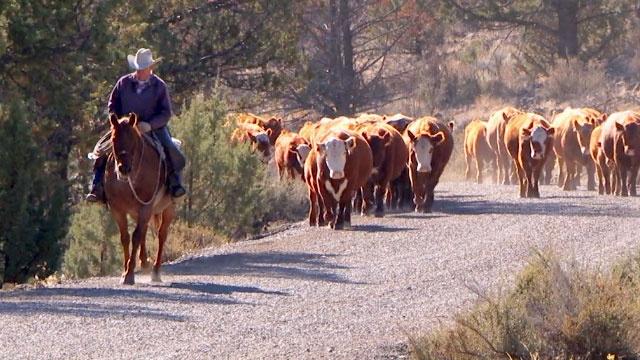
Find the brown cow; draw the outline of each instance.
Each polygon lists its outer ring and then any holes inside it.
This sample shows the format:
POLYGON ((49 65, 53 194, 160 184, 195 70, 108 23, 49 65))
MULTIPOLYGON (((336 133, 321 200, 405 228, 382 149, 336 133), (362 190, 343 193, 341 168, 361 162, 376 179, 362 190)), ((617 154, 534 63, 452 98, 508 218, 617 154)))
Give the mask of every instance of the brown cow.
POLYGON ((431 212, 434 199, 434 190, 451 156, 453 149, 453 138, 451 132, 453 125, 452 121, 447 125, 443 124, 433 117, 423 117, 416 120, 408 126, 405 132, 404 139, 409 151, 409 176, 414 196, 415 211, 431 212))
POLYGON ((486 130, 487 122, 479 120, 472 120, 465 128, 464 134, 465 138, 464 149, 466 166, 465 177, 467 180, 471 179, 471 163, 475 161, 476 171, 477 169, 476 178, 478 184, 482 183, 482 176, 483 166, 485 162, 493 163, 495 158, 493 153, 487 142, 486 135, 486 130))
POLYGON ((335 127, 324 134, 314 143, 305 163, 305 180, 308 184, 310 208, 309 219, 310 225, 321 225, 327 222, 334 229, 350 228, 352 199, 357 190, 366 184, 372 170, 373 160, 370 148, 366 141, 357 133, 335 127))
POLYGON ((281 181, 288 176, 288 178, 293 179, 299 176, 304 182, 303 166, 310 149, 309 143, 303 138, 296 133, 284 129, 276 140, 275 149, 275 159, 281 181))
POLYGON ((640 167, 640 113, 632 111, 625 111, 611 114, 603 124, 599 142, 606 160, 606 163, 615 165, 614 166, 617 177, 616 183, 620 185, 615 187, 615 195, 629 196, 636 196, 636 181, 639 165, 640 167))
POLYGON ((495 156, 497 171, 496 178, 498 183, 501 182, 506 185, 510 184, 511 180, 511 172, 512 166, 509 155, 504 143, 505 130, 508 123, 514 116, 522 113, 521 111, 512 107, 506 107, 494 112, 490 117, 487 124, 486 134, 488 143, 495 156))
POLYGON ((251 142, 252 151, 258 151, 262 156, 262 161, 266 163, 270 160, 272 152, 272 147, 270 141, 271 129, 265 130, 256 124, 248 123, 242 123, 234 130, 231 136, 231 143, 244 143, 251 142))
POLYGON ((554 129, 542 116, 532 113, 522 113, 511 119, 507 125, 504 139, 505 145, 516 167, 520 186, 520 197, 540 197, 539 190, 539 179, 546 160, 549 155, 552 151, 554 129))
POLYGON ((406 164, 408 160, 408 151, 401 134, 394 128, 382 122, 364 124, 360 129, 360 133, 367 142, 372 152, 373 160, 373 168, 368 183, 363 189, 362 213, 367 214, 374 201, 376 206, 375 211, 375 216, 380 217, 384 216, 384 201, 385 193, 392 182, 398 178, 406 168, 406 164))
POLYGON ((280 135, 283 129, 282 122, 282 118, 270 117, 269 120, 251 113, 244 113, 236 115, 236 123, 239 127, 242 124, 256 124, 266 132, 270 129, 269 136, 269 140, 272 146, 275 145, 276 140, 280 135))
POLYGON ((591 136, 594 126, 594 121, 586 112, 581 109, 576 109, 568 108, 554 118, 553 127, 555 128, 554 143, 554 151, 556 155, 560 171, 558 185, 563 187, 564 190, 576 190, 579 180, 582 166, 586 167, 588 179, 587 190, 595 190, 594 169, 593 163, 590 157, 590 146, 591 136))

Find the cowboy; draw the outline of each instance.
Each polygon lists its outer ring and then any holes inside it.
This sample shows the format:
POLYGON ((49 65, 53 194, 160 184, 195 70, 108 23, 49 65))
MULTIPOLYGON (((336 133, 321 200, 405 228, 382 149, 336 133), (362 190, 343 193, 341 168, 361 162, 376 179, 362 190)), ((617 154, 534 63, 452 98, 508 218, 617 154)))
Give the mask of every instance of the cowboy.
MULTIPOLYGON (((153 59, 151 49, 142 48, 137 51, 136 56, 128 55, 129 66, 136 71, 123 76, 118 80, 109 97, 108 106, 109 114, 114 113, 119 118, 129 113, 135 113, 139 119, 137 126, 141 133, 152 133, 161 143, 165 151, 168 167, 168 185, 171 195, 176 198, 185 195, 186 191, 181 184, 180 173, 185 165, 185 158, 173 142, 167 125, 172 113, 169 94, 165 82, 153 73, 153 67, 162 59, 153 59)), ((107 163, 107 153, 97 158, 94 165, 94 176, 91 192, 85 197, 88 202, 104 202, 104 191, 102 181, 107 163)))

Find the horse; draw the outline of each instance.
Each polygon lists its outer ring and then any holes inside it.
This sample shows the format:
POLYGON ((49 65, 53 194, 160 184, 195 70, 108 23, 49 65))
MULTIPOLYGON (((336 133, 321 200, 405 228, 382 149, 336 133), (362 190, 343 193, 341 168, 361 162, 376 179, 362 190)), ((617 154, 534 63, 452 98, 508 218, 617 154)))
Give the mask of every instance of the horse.
POLYGON ((146 255, 145 240, 148 227, 151 221, 157 230, 159 244, 156 258, 152 269, 151 282, 161 282, 160 269, 164 244, 167 238, 170 225, 176 214, 174 202, 165 185, 167 174, 167 164, 154 147, 136 127, 139 117, 132 113, 119 119, 114 113, 110 117, 112 150, 108 162, 105 175, 105 192, 107 205, 118 226, 124 255, 124 270, 121 283, 132 286, 135 282, 136 255, 140 247, 140 258, 143 269, 148 266, 146 255), (130 238, 128 227, 128 215, 136 221, 136 226, 130 238), (132 247, 129 249, 130 239, 132 247))

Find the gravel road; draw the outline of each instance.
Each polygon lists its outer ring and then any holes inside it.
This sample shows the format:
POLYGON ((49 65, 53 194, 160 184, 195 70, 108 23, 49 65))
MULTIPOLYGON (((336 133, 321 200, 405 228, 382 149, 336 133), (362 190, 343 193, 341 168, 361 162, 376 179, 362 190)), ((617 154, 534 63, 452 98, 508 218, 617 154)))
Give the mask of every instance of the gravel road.
POLYGON ((119 278, 98 278, 46 288, 0 292, 0 358, 65 359, 77 358, 202 359, 389 359, 407 358, 407 334, 419 334, 438 325, 460 310, 468 307, 475 297, 468 286, 497 289, 508 285, 530 256, 532 247, 557 249, 564 257, 589 266, 606 268, 610 262, 638 248, 639 198, 602 197, 587 191, 563 192, 550 185, 541 188, 542 199, 517 199, 515 187, 445 182, 438 188, 433 214, 395 213, 382 219, 354 217, 354 230, 337 232, 326 229, 311 229, 304 223, 295 224, 290 230, 259 240, 243 242, 200 252, 164 267, 163 284, 149 284, 149 275, 137 274, 138 285, 130 287, 119 286, 119 278))

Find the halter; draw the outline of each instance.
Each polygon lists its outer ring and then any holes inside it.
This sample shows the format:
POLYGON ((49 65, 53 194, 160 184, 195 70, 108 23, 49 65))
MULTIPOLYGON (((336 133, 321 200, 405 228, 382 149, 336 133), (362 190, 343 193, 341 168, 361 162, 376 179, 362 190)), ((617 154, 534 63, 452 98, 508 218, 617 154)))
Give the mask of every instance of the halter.
MULTIPOLYGON (((161 180, 160 178, 162 166, 164 165, 165 161, 159 156, 159 162, 157 174, 157 179, 154 191, 151 197, 148 201, 143 201, 139 196, 135 189, 135 185, 133 180, 131 176, 127 176, 127 181, 129 185, 130 189, 133 194, 135 199, 142 205, 149 205, 155 198, 158 192, 160 185, 161 180)), ((143 134, 139 134, 141 138, 139 141, 141 144, 142 148, 140 156, 137 165, 136 173, 134 177, 137 179, 140 172, 141 164, 143 160, 145 149, 145 138, 143 134)))

